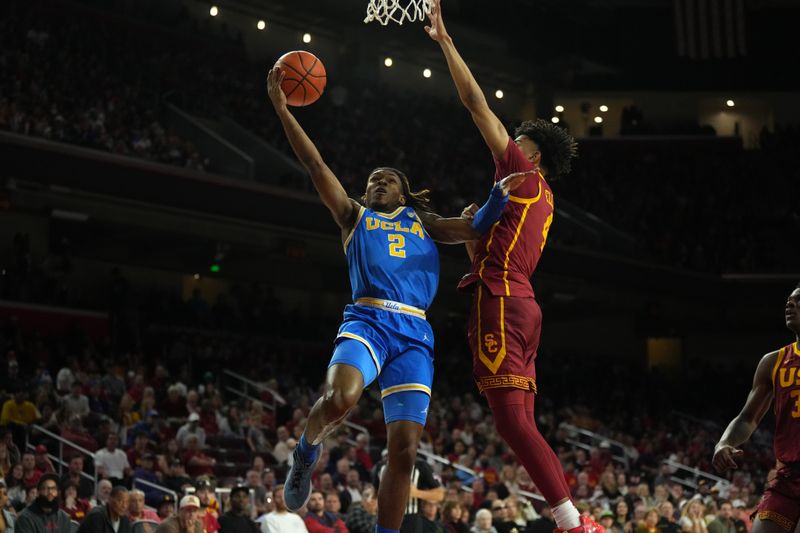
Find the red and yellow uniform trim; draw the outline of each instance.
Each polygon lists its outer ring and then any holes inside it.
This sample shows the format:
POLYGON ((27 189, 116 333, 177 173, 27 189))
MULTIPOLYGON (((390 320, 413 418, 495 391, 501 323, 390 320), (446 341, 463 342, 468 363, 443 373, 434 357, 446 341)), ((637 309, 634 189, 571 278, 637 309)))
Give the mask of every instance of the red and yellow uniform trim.
POLYGON ((761 511, 757 513, 757 518, 764 520, 769 520, 773 522, 779 526, 783 529, 790 532, 794 531, 795 527, 795 523, 788 518, 774 511, 761 511))

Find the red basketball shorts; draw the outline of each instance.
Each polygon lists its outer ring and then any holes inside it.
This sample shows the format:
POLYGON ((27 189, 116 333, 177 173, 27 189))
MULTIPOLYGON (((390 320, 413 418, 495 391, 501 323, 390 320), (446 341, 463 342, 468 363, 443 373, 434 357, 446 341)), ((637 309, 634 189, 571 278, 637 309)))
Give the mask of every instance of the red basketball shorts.
POLYGON ((780 465, 774 477, 769 479, 763 496, 756 510, 756 516, 762 520, 770 520, 790 532, 794 531, 800 517, 800 464, 794 463, 790 465, 780 465))
POLYGON ((534 298, 494 296, 483 285, 479 283, 474 294, 468 332, 468 339, 473 356, 473 376, 481 393, 488 389, 501 388, 516 388, 536 392, 535 369, 535 359, 539 343, 541 328, 541 309, 534 298))

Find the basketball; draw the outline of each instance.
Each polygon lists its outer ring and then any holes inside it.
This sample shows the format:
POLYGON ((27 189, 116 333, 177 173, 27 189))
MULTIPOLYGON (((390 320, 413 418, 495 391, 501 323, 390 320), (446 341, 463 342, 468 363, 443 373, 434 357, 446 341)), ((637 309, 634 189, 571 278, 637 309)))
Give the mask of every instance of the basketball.
POLYGON ((285 77, 281 84, 282 89, 287 98, 288 105, 295 106, 305 106, 313 103, 319 99, 323 92, 327 81, 326 71, 322 62, 312 53, 303 50, 287 52, 277 60, 275 67, 280 67, 285 73, 285 77))

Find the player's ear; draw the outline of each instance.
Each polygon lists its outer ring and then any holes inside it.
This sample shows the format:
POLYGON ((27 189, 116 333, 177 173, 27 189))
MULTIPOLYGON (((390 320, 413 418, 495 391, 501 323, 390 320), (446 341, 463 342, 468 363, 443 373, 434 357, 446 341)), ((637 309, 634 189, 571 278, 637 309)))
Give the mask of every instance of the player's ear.
POLYGON ((541 153, 540 151, 536 151, 533 155, 532 161, 538 168, 541 164, 541 153))
POLYGON ((404 195, 401 195, 399 198, 399 202, 401 205, 405 205, 406 203, 406 199, 404 195))

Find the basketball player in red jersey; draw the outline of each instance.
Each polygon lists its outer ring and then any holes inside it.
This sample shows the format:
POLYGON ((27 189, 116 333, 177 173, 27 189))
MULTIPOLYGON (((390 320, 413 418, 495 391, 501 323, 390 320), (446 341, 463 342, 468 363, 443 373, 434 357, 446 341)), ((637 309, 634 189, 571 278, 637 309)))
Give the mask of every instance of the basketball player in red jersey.
POLYGON ((768 480, 767 487, 757 509, 751 533, 782 533, 794 531, 800 517, 800 283, 787 300, 785 307, 785 324, 796 336, 796 342, 776 351, 771 352, 762 357, 755 372, 752 388, 741 412, 730 423, 715 448, 713 463, 719 472, 738 467, 734 459, 742 456, 743 452, 738 447, 749 439, 774 401, 776 425, 774 440, 774 451, 777 463, 775 475, 768 480))
POLYGON ((494 157, 496 169, 495 181, 510 170, 537 170, 536 179, 530 179, 513 194, 501 218, 471 250, 472 270, 460 281, 459 288, 474 290, 468 337, 473 356, 473 373, 478 387, 488 400, 498 432, 515 453, 550 506, 559 532, 580 533, 602 533, 604 528, 579 513, 572 501, 559 459, 538 431, 533 413, 536 390, 535 359, 540 337, 541 311, 535 299, 530 280, 543 250, 554 213, 554 198, 548 182, 568 173, 577 148, 574 140, 565 130, 543 120, 527 121, 520 125, 512 139, 501 122, 488 106, 484 95, 445 28, 439 4, 436 0, 429 18, 431 24, 424 29, 432 39, 440 44, 462 103, 468 110, 494 157))

